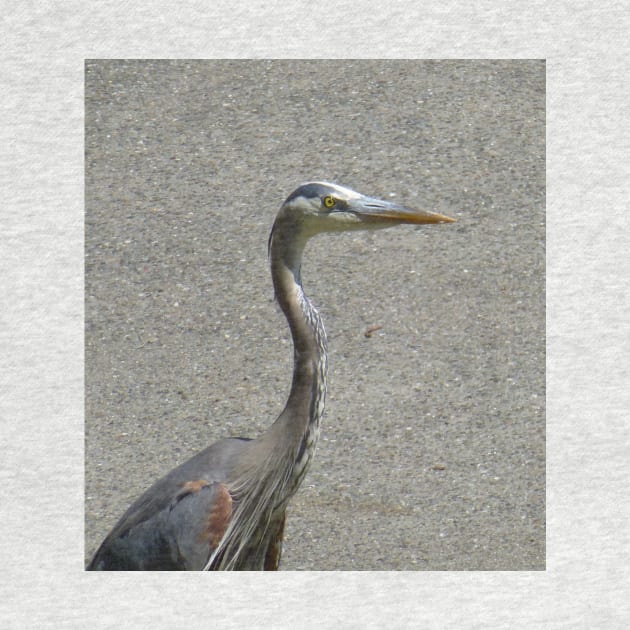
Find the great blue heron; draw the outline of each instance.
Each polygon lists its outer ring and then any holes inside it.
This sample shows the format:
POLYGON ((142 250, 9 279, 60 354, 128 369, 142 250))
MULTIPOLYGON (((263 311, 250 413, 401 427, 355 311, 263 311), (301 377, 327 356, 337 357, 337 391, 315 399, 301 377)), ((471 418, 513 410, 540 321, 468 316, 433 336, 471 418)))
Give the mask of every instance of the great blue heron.
POLYGON ((268 245, 275 296, 289 324, 294 346, 293 380, 286 406, 267 432, 256 439, 228 438, 211 445, 161 478, 133 503, 103 542, 88 566, 88 570, 276 570, 280 560, 286 507, 306 473, 313 456, 324 406, 327 366, 326 337, 320 316, 303 291, 300 275, 303 250, 309 238, 323 232, 386 228, 399 224, 447 223, 455 220, 441 214, 413 210, 397 204, 365 196, 344 187, 328 183, 314 182, 302 185, 287 198, 275 219, 268 245))

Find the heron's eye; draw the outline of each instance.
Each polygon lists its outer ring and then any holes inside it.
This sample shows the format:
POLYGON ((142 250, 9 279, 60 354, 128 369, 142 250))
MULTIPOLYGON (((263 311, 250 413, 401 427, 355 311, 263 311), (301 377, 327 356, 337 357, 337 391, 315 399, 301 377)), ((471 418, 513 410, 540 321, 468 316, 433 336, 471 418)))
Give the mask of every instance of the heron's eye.
POLYGON ((335 198, 331 195, 327 195, 329 196, 324 197, 323 202, 325 207, 330 209, 331 208, 335 206, 336 202, 335 198))

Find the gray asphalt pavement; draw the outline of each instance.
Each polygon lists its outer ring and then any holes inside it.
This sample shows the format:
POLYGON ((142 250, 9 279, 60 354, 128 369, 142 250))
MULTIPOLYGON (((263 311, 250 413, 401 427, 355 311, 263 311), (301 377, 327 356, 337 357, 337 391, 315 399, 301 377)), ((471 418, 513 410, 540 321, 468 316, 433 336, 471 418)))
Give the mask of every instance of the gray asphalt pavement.
POLYGON ((545 67, 543 61, 336 61, 95 61, 86 63, 86 560, 133 499, 162 474, 221 436, 259 436, 281 411, 290 383, 292 350, 288 330, 274 302, 266 255, 267 235, 281 201, 302 182, 315 179, 334 181, 365 193, 456 216, 456 224, 317 237, 306 249, 303 284, 322 314, 329 336, 329 394, 314 464, 289 508, 282 569, 533 570, 545 569, 545 67))

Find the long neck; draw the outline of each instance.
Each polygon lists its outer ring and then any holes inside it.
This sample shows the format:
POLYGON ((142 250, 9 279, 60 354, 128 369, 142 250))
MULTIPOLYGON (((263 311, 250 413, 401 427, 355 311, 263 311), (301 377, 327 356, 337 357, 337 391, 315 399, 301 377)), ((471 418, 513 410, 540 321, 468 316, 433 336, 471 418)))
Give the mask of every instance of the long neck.
MULTIPOLYGON (((207 565, 217 562, 221 568, 237 568, 250 541, 261 535, 261 528, 268 535, 267 528, 275 513, 282 511, 301 483, 312 458, 319 433, 319 421, 324 409, 327 365, 325 332, 319 315, 303 292, 300 279, 300 266, 306 238, 302 237, 298 228, 277 221, 270 242, 270 263, 276 298, 289 324, 294 344, 294 364, 292 385, 285 407, 273 425, 245 451, 246 459, 231 485, 231 491, 236 500, 237 507, 227 532, 207 565)), ((258 546, 259 551, 267 548, 264 544, 258 546)), ((265 560, 261 556, 259 565, 265 560)), ((248 563, 244 568, 252 568, 248 563)))
POLYGON ((294 348, 294 361, 292 385, 285 408, 273 426, 271 432, 274 438, 281 441, 290 448, 297 448, 301 457, 305 449, 312 450, 318 435, 320 418, 323 412, 325 395, 327 366, 326 345, 326 335, 320 316, 304 293, 301 283, 300 272, 303 249, 306 241, 294 227, 281 224, 275 228, 270 244, 270 257, 272 277, 276 298, 289 324, 294 348))

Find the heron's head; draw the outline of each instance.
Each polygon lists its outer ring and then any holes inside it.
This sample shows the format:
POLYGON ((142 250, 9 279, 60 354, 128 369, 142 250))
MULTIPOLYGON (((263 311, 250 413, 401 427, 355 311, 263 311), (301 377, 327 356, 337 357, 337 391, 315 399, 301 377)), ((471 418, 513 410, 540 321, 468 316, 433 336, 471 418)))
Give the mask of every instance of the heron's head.
POLYGON ((276 221, 289 223, 306 238, 321 232, 327 232, 384 228, 400 224, 415 224, 446 223, 456 221, 447 216, 431 212, 411 209, 393 202, 366 196, 345 187, 325 182, 310 182, 300 186, 287 198, 281 208, 276 221))

